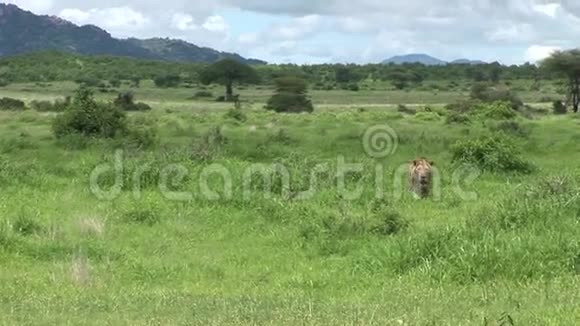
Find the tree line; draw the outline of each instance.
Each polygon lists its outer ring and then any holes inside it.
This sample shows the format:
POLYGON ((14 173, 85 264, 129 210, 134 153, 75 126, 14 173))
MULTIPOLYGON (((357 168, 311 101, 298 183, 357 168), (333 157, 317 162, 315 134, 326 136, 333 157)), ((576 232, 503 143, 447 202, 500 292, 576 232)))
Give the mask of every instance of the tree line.
MULTIPOLYGON (((500 80, 512 80, 523 79, 534 80, 555 78, 554 73, 531 64, 505 66, 498 63, 476 65, 462 64, 453 64, 442 66, 427 66, 420 64, 389 65, 381 64, 320 64, 316 65, 274 64, 254 66, 261 84, 272 84, 274 80, 289 74, 302 78, 315 87, 322 89, 339 87, 346 88, 356 88, 358 83, 365 81, 372 82, 387 81, 392 83, 396 88, 403 89, 407 87, 420 84, 425 81, 454 81, 463 80, 496 82, 500 80)), ((0 85, 9 83, 30 82, 75 81, 88 83, 106 80, 116 85, 120 80, 130 81, 137 86, 140 80, 154 80, 158 87, 175 87, 185 83, 201 83, 201 71, 207 68, 209 64, 181 63, 145 60, 122 57, 104 56, 89 56, 49 51, 11 57, 0 58, 0 85)))

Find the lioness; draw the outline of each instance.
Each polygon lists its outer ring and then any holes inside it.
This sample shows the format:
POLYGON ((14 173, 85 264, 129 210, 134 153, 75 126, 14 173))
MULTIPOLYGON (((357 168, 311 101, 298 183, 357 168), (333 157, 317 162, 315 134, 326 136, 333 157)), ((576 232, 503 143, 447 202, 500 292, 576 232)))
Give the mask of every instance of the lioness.
POLYGON ((424 158, 420 158, 410 162, 409 167, 409 176, 411 191, 417 194, 420 198, 424 198, 428 197, 431 193, 432 185, 432 175, 433 171, 432 167, 435 163, 424 158))

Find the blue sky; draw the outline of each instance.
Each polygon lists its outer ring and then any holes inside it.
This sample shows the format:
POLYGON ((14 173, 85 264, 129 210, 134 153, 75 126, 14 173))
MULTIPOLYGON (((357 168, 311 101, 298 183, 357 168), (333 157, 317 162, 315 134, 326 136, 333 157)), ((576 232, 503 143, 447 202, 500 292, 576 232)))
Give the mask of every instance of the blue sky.
POLYGON ((93 24, 101 27, 118 37, 163 37, 180 38, 196 44, 234 52, 272 62, 314 63, 331 62, 350 62, 359 63, 378 62, 395 55, 414 53, 426 53, 448 61, 459 58, 479 59, 509 64, 540 60, 556 49, 577 47, 580 39, 580 1, 576 0, 376 0, 297 0, 289 1, 259 0, 215 0, 211 1, 193 0, 83 0, 5 0, 37 13, 56 15, 78 24, 93 24))

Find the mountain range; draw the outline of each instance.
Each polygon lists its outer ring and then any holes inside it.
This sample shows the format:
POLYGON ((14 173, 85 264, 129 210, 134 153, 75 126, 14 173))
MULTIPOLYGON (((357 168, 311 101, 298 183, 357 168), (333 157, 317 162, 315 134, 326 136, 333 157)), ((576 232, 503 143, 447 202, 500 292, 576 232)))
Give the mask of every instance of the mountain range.
POLYGON ((203 62, 214 62, 224 58, 232 58, 245 63, 254 64, 265 64, 266 62, 254 59, 248 59, 234 53, 222 52, 206 47, 201 47, 184 41, 164 38, 157 38, 141 40, 133 38, 127 39, 118 39, 113 37, 106 31, 94 25, 87 25, 79 26, 55 16, 36 15, 15 5, 0 3, 0 57, 22 54, 44 50, 56 50, 88 55, 109 55, 168 61, 203 62))
POLYGON ((406 55, 400 55, 392 57, 382 62, 384 64, 408 64, 417 63, 434 66, 436 65, 459 64, 470 64, 472 65, 485 64, 485 62, 478 60, 460 59, 449 62, 430 56, 426 54, 408 54, 406 55))

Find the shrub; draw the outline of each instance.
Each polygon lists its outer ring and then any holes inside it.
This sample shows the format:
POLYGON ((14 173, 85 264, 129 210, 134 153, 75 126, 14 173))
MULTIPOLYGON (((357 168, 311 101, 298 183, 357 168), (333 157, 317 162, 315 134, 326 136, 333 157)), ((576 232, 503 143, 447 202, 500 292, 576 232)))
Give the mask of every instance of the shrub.
POLYGON ((505 102, 509 102, 511 106, 514 110, 521 108, 524 104, 522 100, 517 97, 517 95, 510 90, 506 88, 501 88, 497 87, 492 84, 484 83, 476 83, 472 86, 470 97, 474 100, 478 100, 482 101, 486 103, 491 103, 500 101, 505 102))
POLYGON ((125 144, 131 147, 140 149, 149 148, 153 147, 158 141, 158 130, 155 121, 140 116, 130 122, 126 135, 123 137, 125 144))
POLYGON ((498 136, 483 136, 478 138, 459 141, 452 147, 453 163, 460 163, 472 164, 486 171, 499 172, 506 172, 529 173, 533 172, 531 164, 523 160, 520 156, 520 152, 509 138, 500 135, 498 136))
POLYGON ((551 103, 555 102, 554 99, 548 96, 542 96, 539 100, 540 103, 551 103))
POLYGON ((35 100, 30 103, 31 108, 39 112, 64 112, 66 108, 70 105, 71 100, 69 96, 63 100, 55 100, 54 102, 46 101, 39 101, 35 100))
POLYGON ((437 121, 441 120, 441 116, 438 113, 434 112, 418 112, 415 116, 416 119, 424 121, 437 121))
MULTIPOLYGON (((194 94, 194 98, 213 98, 214 96, 212 92, 210 91, 203 90, 199 91, 194 94)), ((225 96, 224 99, 225 101, 225 96)))
POLYGON ((399 113, 409 114, 413 115, 417 113, 418 112, 414 109, 410 108, 405 105, 401 104, 399 104, 397 109, 399 113))
POLYGON ((348 89, 351 91, 358 92, 360 90, 360 86, 358 84, 354 83, 348 85, 348 89))
POLYGON ((147 104, 141 102, 137 103, 134 102, 134 94, 131 92, 124 92, 118 94, 117 98, 114 100, 113 104, 117 107, 125 111, 149 111, 153 109, 147 104))
POLYGON ((314 109, 311 101, 307 97, 307 85, 305 81, 297 77, 290 76, 286 77, 282 77, 275 80, 276 86, 276 92, 269 100, 266 106, 266 109, 278 112, 294 113, 307 112, 313 112, 314 109))
POLYGON ((447 115, 446 122, 448 124, 466 124, 471 122, 470 118, 467 115, 456 112, 451 112, 451 113, 447 115))
POLYGON ((510 120, 508 121, 503 121, 497 124, 496 126, 492 127, 492 130, 502 132, 508 135, 516 136, 525 138, 529 136, 530 132, 530 130, 521 126, 517 121, 510 120))
POLYGON ((561 114, 565 114, 567 113, 567 109, 565 105, 562 101, 558 100, 553 102, 553 106, 552 107, 554 114, 560 115, 561 114))
POLYGON ((228 140, 223 134, 220 126, 216 126, 211 128, 198 140, 194 143, 193 148, 192 159, 197 160, 206 161, 212 159, 216 155, 217 155, 222 146, 226 144, 228 140))
POLYGON ((222 95, 223 96, 218 96, 215 101, 218 102, 224 102, 226 101, 226 97, 222 95))
POLYGON ((0 78, 0 87, 4 87, 9 85, 9 82, 7 80, 3 79, 0 78))
POLYGON ((78 78, 74 81, 78 84, 85 87, 97 87, 100 85, 101 81, 97 78, 90 76, 86 76, 78 78))
POLYGON ((227 119, 232 119, 240 122, 244 122, 247 120, 247 116, 244 114, 242 110, 238 109, 230 109, 225 115, 224 117, 227 119))
POLYGON ((80 134, 85 136, 111 138, 118 134, 124 134, 127 130, 126 114, 116 106, 98 103, 94 100, 92 92, 88 88, 81 87, 76 93, 75 97, 64 113, 58 116, 53 122, 52 128, 57 139, 70 134, 80 134))
POLYGON ((0 98, 0 110, 9 111, 23 111, 27 109, 27 108, 24 102, 20 100, 15 99, 6 97, 2 98, 0 98))
POLYGON ((512 119, 516 117, 516 111, 513 110, 509 102, 498 101, 498 102, 483 104, 479 105, 476 109, 477 114, 482 116, 488 119, 501 120, 507 120, 512 119))
POLYGON ((445 106, 446 110, 458 113, 467 113, 473 110, 473 109, 481 104, 481 101, 477 100, 463 100, 453 103, 451 103, 445 106))
POLYGON ((164 76, 158 76, 154 78, 154 83, 156 87, 163 88, 174 88, 179 86, 181 82, 181 77, 177 75, 166 75, 164 76))

